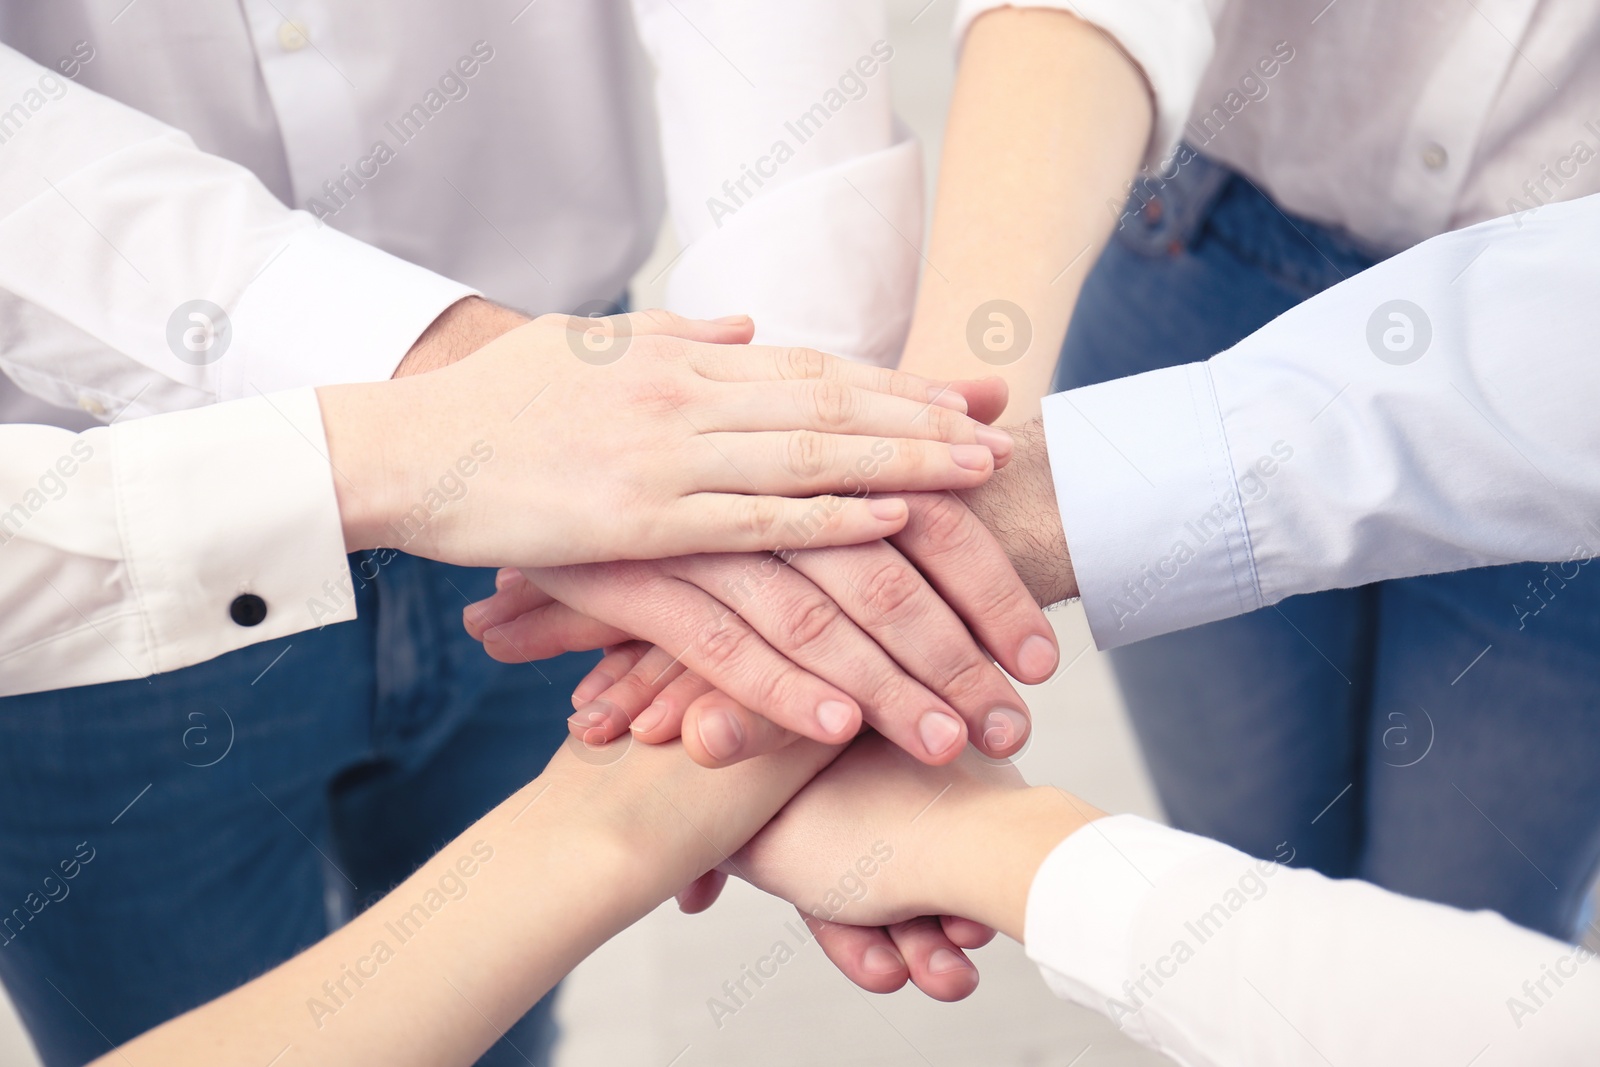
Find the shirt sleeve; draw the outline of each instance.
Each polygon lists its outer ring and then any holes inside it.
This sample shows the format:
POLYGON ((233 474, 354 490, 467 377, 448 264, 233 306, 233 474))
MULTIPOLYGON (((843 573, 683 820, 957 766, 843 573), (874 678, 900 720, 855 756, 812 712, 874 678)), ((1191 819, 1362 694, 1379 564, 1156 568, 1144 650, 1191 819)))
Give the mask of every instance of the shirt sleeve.
POLYGON ((0 366, 18 385, 52 403, 115 415, 165 411, 291 388, 389 378, 411 345, 441 311, 473 290, 354 240, 277 201, 248 169, 200 151, 186 135, 0 46, 0 99, 19 102, 0 117, 5 166, 0 169, 0 318, 6 338, 0 366), (197 301, 207 301, 222 314, 198 307, 211 327, 189 317, 197 301))
POLYGON ((1150 89, 1155 115, 1144 165, 1159 172, 1171 158, 1193 106, 1202 79, 1215 52, 1215 21, 1227 0, 959 0, 955 24, 956 41, 960 41, 977 16, 1002 7, 1045 8, 1065 11, 1102 30, 1140 68, 1150 89))
POLYGON ((0 675, 0 696, 129 679, 192 665, 247 645, 356 617, 321 414, 314 390, 304 389, 99 427, 80 434, 42 425, 0 425, 0 675), (265 604, 265 615, 233 611, 234 601, 249 593, 265 604))
POLYGON ((1098 645, 1105 648, 1261 608, 1292 595, 1402 577, 1525 561, 1547 562, 1552 581, 1569 582, 1600 550, 1600 422, 1594 418, 1600 383, 1592 371, 1600 272, 1600 196, 1547 207, 1535 218, 1504 218, 1434 238, 1315 296, 1207 362, 1169 368, 1051 396, 1044 401, 1045 430, 1061 515, 1086 612, 1098 645))
POLYGON ((758 0, 633 0, 641 37, 655 67, 655 86, 671 216, 684 249, 668 281, 669 307, 696 318, 746 313, 755 319, 758 343, 806 346, 885 366, 896 363, 909 325, 919 267, 923 216, 921 153, 919 143, 893 118, 889 80, 895 59, 881 0, 819 0, 801 5, 758 0))
POLYGON ((1129 1037, 1190 1067, 1272 1064, 1277 1067, 1327 1067, 1327 1063, 1447 1067, 1586 1062, 1600 1042, 1600 966, 1593 953, 1515 926, 1491 911, 1470 913, 1247 856, 1223 845, 1125 815, 1093 821, 1056 846, 1033 879, 1026 910, 1026 949, 1055 993, 1105 1014, 1129 1037))

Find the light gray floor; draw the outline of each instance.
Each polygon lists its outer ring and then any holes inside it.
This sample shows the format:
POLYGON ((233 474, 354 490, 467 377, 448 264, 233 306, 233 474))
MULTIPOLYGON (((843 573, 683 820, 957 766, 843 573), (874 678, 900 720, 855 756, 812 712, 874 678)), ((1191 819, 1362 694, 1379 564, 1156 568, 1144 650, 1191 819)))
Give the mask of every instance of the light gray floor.
MULTIPOLYGON (((1052 998, 1017 945, 999 942, 976 954, 984 977, 975 995, 959 1005, 939 1005, 910 990, 882 998, 859 993, 828 964, 814 945, 800 946, 788 927, 793 910, 740 884, 733 884, 710 914, 685 918, 668 904, 605 946, 571 976, 560 1005, 566 1037, 557 1060, 559 1067, 773 1067, 820 1064, 926 1067, 1069 1065, 1073 1067, 1131 1067, 1168 1062, 1128 1043, 1102 1018, 1052 998), (782 938, 800 951, 738 1014, 715 1026, 705 1001, 782 938)), ((1065 667, 1055 680, 1028 693, 1036 722, 1034 740, 1020 764, 1031 781, 1061 784, 1106 810, 1156 815, 1155 803, 1106 666, 1093 649, 1080 611, 1074 606, 1052 614, 1062 641, 1065 667)), ((954 62, 948 36, 955 0, 889 0, 895 56, 889 66, 897 110, 925 143, 930 193, 954 62)), ((0 1065, 34 1067, 37 1062, 6 1001, 0 995, 0 1065)), ((660 304, 661 272, 677 252, 669 232, 634 288, 637 306, 660 304)))

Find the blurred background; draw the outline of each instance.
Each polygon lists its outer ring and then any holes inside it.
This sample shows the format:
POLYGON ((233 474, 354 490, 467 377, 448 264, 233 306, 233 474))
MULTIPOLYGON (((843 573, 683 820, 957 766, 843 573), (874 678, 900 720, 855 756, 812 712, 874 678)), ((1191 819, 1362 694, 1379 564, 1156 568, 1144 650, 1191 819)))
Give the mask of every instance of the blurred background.
MULTIPOLYGON (((973 954, 983 975, 976 993, 958 1005, 937 1004, 910 988, 888 996, 865 995, 838 974, 813 943, 801 946, 786 924, 797 919, 792 908, 734 881, 711 913, 683 917, 670 902, 609 943, 576 970, 565 985, 559 1012, 565 1034, 555 1067, 779 1067, 820 1064, 886 1067, 1137 1067, 1170 1062, 1125 1040, 1104 1017, 1055 999, 1018 946, 1003 939, 973 954), (780 939, 799 951, 733 1016, 715 1022, 707 1002, 780 939)), ((1107 664, 1093 647, 1081 610, 1075 603, 1050 613, 1062 647, 1062 668, 1051 682, 1024 691, 1035 716, 1034 737, 1018 764, 1031 782, 1060 784, 1104 810, 1160 817, 1107 664)), ((894 57, 887 67, 897 112, 921 139, 925 150, 929 211, 955 57, 949 34, 956 0, 889 0, 894 57)), ((631 289, 635 307, 660 306, 667 270, 679 250, 669 225, 631 289)), ((0 1066, 37 1067, 25 1034, 0 995, 0 1066)))

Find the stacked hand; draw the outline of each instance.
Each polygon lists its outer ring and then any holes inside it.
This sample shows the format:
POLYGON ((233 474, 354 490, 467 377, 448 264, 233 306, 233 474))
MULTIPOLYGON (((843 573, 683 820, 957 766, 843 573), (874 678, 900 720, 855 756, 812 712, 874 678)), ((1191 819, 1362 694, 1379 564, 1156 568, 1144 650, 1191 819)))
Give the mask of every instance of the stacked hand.
POLYGON ((386 546, 465 565, 551 566, 604 560, 660 558, 698 552, 830 546, 875 540, 899 531, 907 520, 902 502, 868 498, 868 490, 942 490, 976 486, 1011 456, 1011 438, 965 413, 991 417, 1006 396, 999 380, 953 385, 851 363, 810 351, 745 345, 754 329, 747 318, 709 324, 648 312, 602 320, 548 316, 526 323, 444 369, 381 383, 322 387, 319 392, 349 549, 386 546))

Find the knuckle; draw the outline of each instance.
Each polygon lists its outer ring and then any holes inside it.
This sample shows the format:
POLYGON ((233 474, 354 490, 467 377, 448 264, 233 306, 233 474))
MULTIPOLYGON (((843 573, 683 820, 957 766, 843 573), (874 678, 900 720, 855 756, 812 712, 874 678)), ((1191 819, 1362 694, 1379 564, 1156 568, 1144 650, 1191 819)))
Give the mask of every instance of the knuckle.
POLYGON ((935 405, 930 405, 922 412, 930 435, 937 439, 957 443, 965 443, 973 439, 968 418, 950 409, 935 405))
POLYGON ((792 347, 783 349, 780 356, 780 364, 786 376, 796 379, 822 379, 828 371, 829 359, 822 353, 812 349, 792 347))
POLYGON ((834 601, 823 595, 807 595, 788 607, 784 623, 785 643, 795 650, 810 648, 821 642, 834 631, 842 617, 842 612, 834 601))
POLYGON ((921 540, 932 551, 937 553, 958 552, 969 548, 975 535, 969 511, 964 504, 944 493, 927 497, 918 509, 920 516, 916 526, 921 540))
POLYGON ((777 502, 768 498, 758 497, 749 500, 742 506, 736 520, 737 530, 755 542, 766 543, 776 532, 782 522, 782 512, 777 502))
POLYGON ((855 416, 858 405, 854 392, 848 387, 836 381, 818 381, 812 385, 812 402, 817 424, 828 429, 839 430, 848 426, 855 416))
POLYGON ((814 480, 826 472, 831 467, 829 441, 824 435, 811 431, 800 430, 789 434, 786 445, 787 454, 785 462, 790 473, 807 482, 814 480))
POLYGON ((700 657, 706 666, 704 673, 713 678, 720 676, 736 668, 750 651, 752 634, 737 617, 730 614, 705 627, 700 636, 700 657))
POLYGON ((976 697, 989 690, 995 680, 996 669, 983 658, 966 657, 940 686, 945 695, 959 704, 976 697))
POLYGON ((922 589, 922 581, 915 571, 907 564, 897 559, 874 565, 864 576, 860 586, 861 594, 867 603, 884 617, 892 619, 903 615, 922 589))

